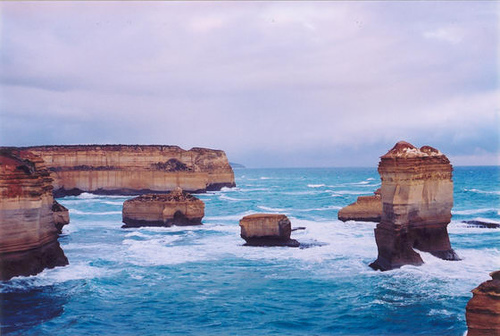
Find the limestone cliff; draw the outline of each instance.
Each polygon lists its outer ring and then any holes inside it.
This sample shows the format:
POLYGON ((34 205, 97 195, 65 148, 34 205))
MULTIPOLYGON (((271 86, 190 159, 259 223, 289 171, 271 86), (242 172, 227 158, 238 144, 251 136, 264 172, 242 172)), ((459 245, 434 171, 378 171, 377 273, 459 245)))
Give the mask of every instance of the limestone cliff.
POLYGON ((148 194, 139 196, 124 202, 122 213, 123 222, 124 222, 123 228, 147 226, 159 226, 186 225, 199 225, 204 215, 204 202, 177 187, 171 192, 167 194, 148 194))
POLYGON ((66 265, 68 261, 58 243, 58 231, 55 225, 54 214, 52 210, 54 203, 52 192, 52 180, 41 158, 25 151, 16 151, 2 150, 0 154, 0 193, 1 197, 0 210, 0 279, 4 280, 19 275, 32 275, 41 271, 45 268, 66 265))
POLYGON ((233 171, 224 152, 220 150, 197 148, 186 150, 176 146, 138 145, 73 145, 69 146, 44 146, 23 148, 41 157, 45 162, 54 181, 54 196, 74 195, 84 192, 107 194, 140 194, 155 192, 167 192, 179 187, 190 192, 202 192, 235 186, 233 171))
POLYGON ((379 254, 377 260, 369 266, 377 269, 386 270, 396 268, 408 264, 418 265, 423 263, 420 255, 412 248, 431 253, 440 258, 448 260, 460 260, 451 247, 447 231, 447 226, 451 219, 451 209, 453 205, 453 194, 452 167, 447 157, 437 150, 429 146, 425 146, 419 149, 406 142, 398 142, 388 153, 381 157, 378 169, 382 180, 381 195, 383 209, 381 219, 375 230, 375 236, 379 254))
POLYGON ((361 221, 380 222, 381 218, 382 210, 382 205, 380 193, 380 189, 377 189, 373 195, 369 196, 359 196, 355 202, 341 209, 338 213, 338 219, 345 222, 351 220, 357 221, 361 221))
POLYGON ((468 329, 467 336, 496 336, 500 335, 500 271, 496 271, 491 273, 492 280, 485 281, 472 291, 473 297, 468 303, 466 307, 466 317, 468 329))

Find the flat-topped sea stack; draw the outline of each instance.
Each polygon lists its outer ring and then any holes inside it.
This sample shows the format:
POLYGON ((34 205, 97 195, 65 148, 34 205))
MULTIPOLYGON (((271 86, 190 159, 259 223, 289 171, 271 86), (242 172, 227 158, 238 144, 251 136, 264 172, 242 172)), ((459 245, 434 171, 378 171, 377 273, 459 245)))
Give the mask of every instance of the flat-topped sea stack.
POLYGON ((124 202, 122 213, 122 219, 125 224, 121 228, 126 228, 148 226, 157 226, 168 227, 174 225, 200 225, 204 214, 205 203, 178 187, 168 194, 147 194, 139 196, 124 202))
MULTIPOLYGON (((69 221, 67 213, 60 218, 52 208, 61 206, 54 202, 52 194, 52 179, 41 158, 25 151, 1 150, 0 156, 0 280, 4 280, 21 275, 27 276, 36 274, 47 268, 67 265, 68 261, 59 245, 58 239, 58 230, 55 225, 57 220, 61 227, 69 221)), ((62 214, 64 210, 56 212, 62 214)))
POLYGON ((460 260, 451 247, 447 230, 447 226, 451 219, 451 209, 453 205, 453 194, 452 167, 446 156, 436 149, 426 146, 419 149, 404 141, 397 143, 388 153, 381 157, 378 169, 382 180, 381 195, 383 209, 381 219, 375 230, 375 237, 378 249, 378 259, 369 266, 373 268, 385 271, 407 265, 419 265, 423 263, 421 256, 413 248, 428 252, 439 258, 447 260, 460 260))
POLYGON ((290 238, 292 230, 290 221, 285 214, 254 214, 243 217, 240 221, 239 224, 241 228, 241 236, 246 242, 246 246, 280 246, 299 247, 299 242, 290 238))
POLYGON ((355 202, 339 210, 338 215, 338 219, 345 222, 351 220, 355 221, 359 221, 380 222, 382 213, 382 203, 380 193, 380 189, 377 189, 374 193, 374 195, 368 196, 359 196, 355 202))
POLYGON ((490 273, 492 279, 482 283, 476 288, 472 290, 473 296, 466 306, 466 318, 468 329, 467 336, 496 336, 500 335, 500 270, 490 273))
POLYGON ((99 194, 113 194, 136 195, 148 193, 163 193, 173 190, 176 186, 190 192, 204 192, 208 190, 219 190, 223 187, 235 187, 234 174, 224 151, 201 148, 193 148, 187 151, 177 146, 145 145, 69 145, 67 146, 43 146, 22 148, 42 157, 53 178, 54 192, 55 197, 70 195, 77 195, 84 191, 99 194))

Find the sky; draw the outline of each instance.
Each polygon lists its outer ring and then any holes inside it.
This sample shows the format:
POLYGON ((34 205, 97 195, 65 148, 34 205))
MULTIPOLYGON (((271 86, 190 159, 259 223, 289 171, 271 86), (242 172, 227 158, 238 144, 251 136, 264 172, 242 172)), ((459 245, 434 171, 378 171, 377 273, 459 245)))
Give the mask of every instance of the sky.
POLYGON ((307 2, 303 1, 139 2, 65 2, 0 2, 0 146, 20 146, 54 144, 158 144, 223 149, 231 161, 250 167, 295 167, 376 166, 379 160, 397 141, 404 140, 417 146, 430 145, 444 152, 454 165, 499 165, 500 101, 499 86, 500 2, 494 1, 329 1, 307 2))

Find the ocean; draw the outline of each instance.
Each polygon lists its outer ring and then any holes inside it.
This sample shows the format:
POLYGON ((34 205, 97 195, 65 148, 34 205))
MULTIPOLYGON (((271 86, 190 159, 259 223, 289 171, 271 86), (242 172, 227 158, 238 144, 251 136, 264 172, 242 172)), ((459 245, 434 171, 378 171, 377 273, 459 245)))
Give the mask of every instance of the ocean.
POLYGON ((381 185, 376 168, 244 169, 235 169, 237 187, 196 195, 206 203, 204 225, 187 227, 121 229, 121 207, 128 197, 85 194, 57 199, 70 210, 71 223, 64 228, 59 240, 70 264, 27 277, 18 277, 0 283, 2 335, 463 335, 466 330, 465 305, 472 296, 470 291, 489 278, 489 272, 500 269, 500 229, 470 227, 464 220, 479 220, 500 223, 500 167, 454 167, 454 216, 448 228, 452 246, 463 260, 459 261, 440 260, 427 253, 419 252, 426 263, 421 266, 407 266, 387 272, 374 271, 367 265, 378 257, 373 230, 376 223, 337 221, 337 210, 357 200, 357 196, 370 194, 381 185), (243 246, 238 223, 243 216, 257 212, 284 213, 290 218, 293 227, 306 227, 291 234, 302 244, 301 248, 243 246))

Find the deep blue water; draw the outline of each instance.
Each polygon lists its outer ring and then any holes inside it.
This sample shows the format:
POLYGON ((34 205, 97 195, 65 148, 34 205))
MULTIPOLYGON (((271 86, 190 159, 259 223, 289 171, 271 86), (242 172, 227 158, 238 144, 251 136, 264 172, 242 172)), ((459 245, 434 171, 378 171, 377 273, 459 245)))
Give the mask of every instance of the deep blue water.
POLYGON ((419 267, 409 266, 383 273, 371 270, 367 265, 378 257, 373 231, 375 223, 341 222, 337 220, 338 209, 354 201, 358 195, 371 193, 381 185, 376 168, 282 169, 236 169, 235 174, 238 187, 199 195, 206 205, 204 226, 194 227, 121 229, 121 206, 126 197, 99 196, 88 194, 58 200, 70 209, 71 223, 65 227, 59 240, 70 262, 69 266, 56 268, 31 277, 18 277, 0 284, 2 296, 2 334, 23 335, 383 335, 463 335, 466 329, 465 306, 472 295, 469 291, 489 278, 488 273, 500 268, 500 230, 468 227, 462 220, 479 219, 500 223, 500 190, 499 167, 455 167, 455 205, 449 231, 452 245, 463 261, 444 261, 422 252, 425 264, 419 267), (239 235, 238 219, 255 212, 277 212, 287 214, 295 227, 304 226, 306 230, 293 232, 292 236, 308 248, 245 247, 239 235))

